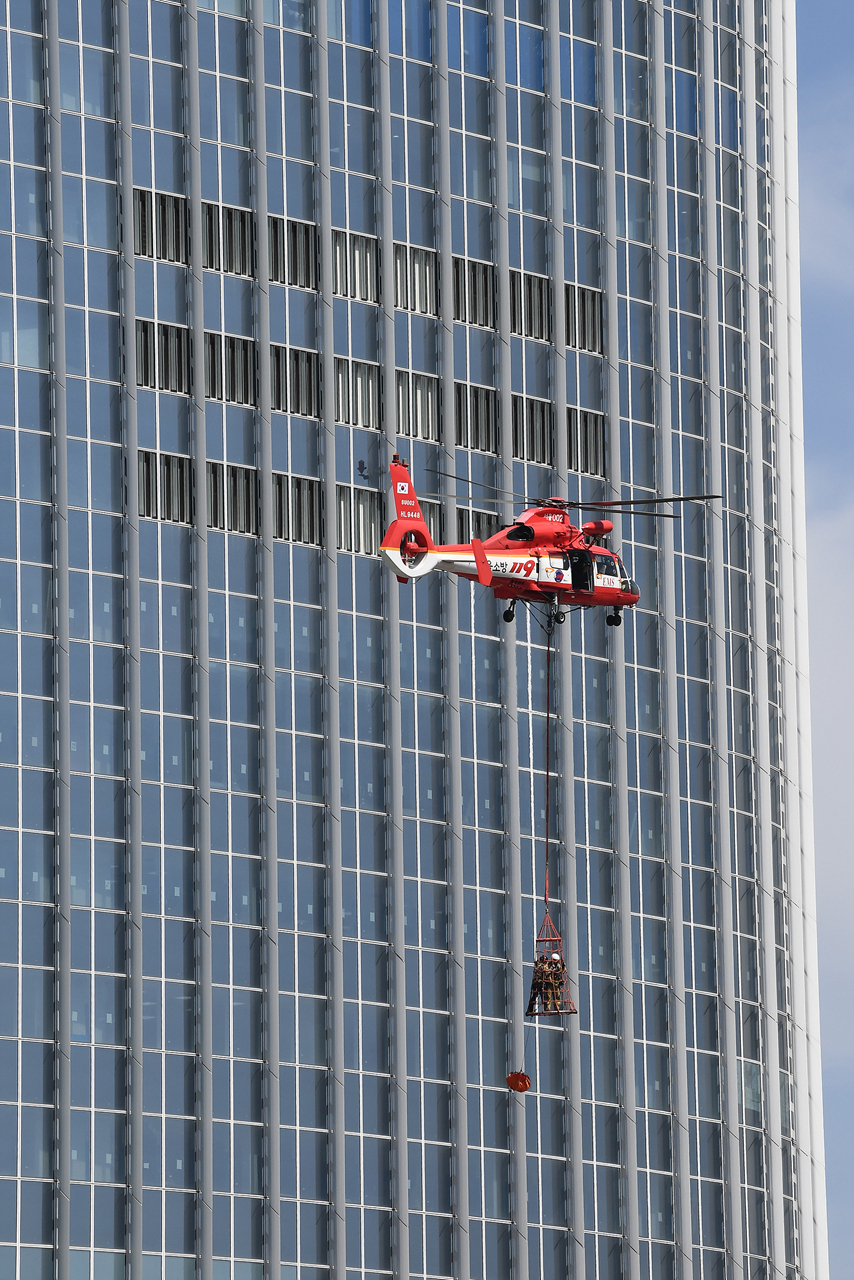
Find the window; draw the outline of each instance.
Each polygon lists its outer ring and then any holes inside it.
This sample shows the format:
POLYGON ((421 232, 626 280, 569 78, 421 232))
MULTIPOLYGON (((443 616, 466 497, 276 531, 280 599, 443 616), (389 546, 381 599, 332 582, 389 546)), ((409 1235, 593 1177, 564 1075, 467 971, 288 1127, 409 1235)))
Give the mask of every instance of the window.
POLYGON ((474 261, 468 261, 468 323, 489 328, 495 328, 495 270, 493 264, 474 261))
POLYGON ((413 374, 399 370, 396 374, 397 412, 397 429, 399 434, 439 442, 439 380, 429 375, 413 374))
POLYGON ((528 398, 525 403, 526 413, 526 434, 527 456, 529 461, 550 465, 552 457, 551 438, 551 408, 549 402, 528 398))
POLYGON ((514 457, 532 462, 550 465, 552 456, 551 435, 551 410, 549 402, 518 396, 512 396, 512 417, 513 453, 514 457))
POLYGON ((350 422, 350 361, 344 360, 339 356, 335 356, 334 366, 335 374, 335 422, 350 422))
POLYGON ((287 412, 287 348, 277 345, 271 345, 271 406, 274 411, 287 412))
POLYGON ((510 329, 513 334, 551 342, 551 286, 547 277, 510 270, 510 329))
POLYGON ((226 207, 222 211, 222 254, 223 272, 251 277, 254 273, 253 216, 250 211, 226 207))
POLYGON ((473 509, 457 508, 457 534, 459 543, 468 543, 474 538, 484 541, 498 530, 498 517, 494 513, 473 509))
POLYGON ((602 354, 604 350, 603 343, 603 293, 592 289, 579 287, 577 291, 578 311, 578 343, 580 349, 602 354))
POLYGON ((349 250, 347 232, 333 229, 333 293, 339 296, 349 297, 363 301, 374 302, 378 301, 377 274, 377 238, 349 233, 349 250))
POLYGON ((335 358, 334 363, 335 384, 334 391, 334 418, 337 423, 350 423, 350 376, 349 361, 343 358, 335 358))
POLYGON ((379 520, 379 495, 371 490, 353 489, 353 549, 357 554, 374 555, 378 553, 380 539, 379 520))
POLYGON ((375 238, 350 233, 350 296, 361 301, 378 302, 377 277, 377 242, 375 238))
POLYGON ((336 358, 334 363, 335 379, 335 421, 358 426, 379 427, 379 412, 378 393, 379 373, 378 366, 358 361, 349 361, 343 358, 336 358))
POLYGON ((603 335, 603 305, 604 295, 601 291, 571 284, 565 284, 566 337, 567 347, 575 347, 580 350, 600 354, 604 354, 603 335))
POLYGON ((379 371, 377 366, 363 362, 352 361, 352 396, 351 400, 352 424, 356 426, 379 427, 379 414, 378 391, 379 371))
POLYGON ((255 373, 254 345, 251 340, 226 335, 224 342, 224 379, 225 401, 236 404, 253 405, 255 400, 254 391, 255 373))
POLYGON ((498 453, 497 406, 496 393, 491 389, 474 386, 469 388, 469 431, 470 447, 485 452, 498 453))
POLYGON ((156 251, 158 259, 169 262, 186 263, 187 259, 186 202, 183 197, 161 193, 155 193, 156 251))
POLYGON ((510 332, 515 335, 523 335, 522 285, 522 273, 516 270, 510 270, 509 274, 510 292, 510 332))
POLYGON ((457 446, 468 447, 469 441, 468 418, 468 387, 462 383, 454 383, 455 409, 455 442, 457 446))
POLYGON ((396 309, 410 309, 421 314, 436 315, 438 301, 437 278, 437 255, 431 250, 414 247, 408 249, 406 245, 394 244, 394 304, 396 309))
POLYGON ((577 320, 576 297, 576 285, 567 282, 564 287, 565 297, 565 329, 566 347, 571 348, 577 348, 577 320))
POLYGON ((398 370, 395 375, 396 383, 397 434, 410 436, 410 375, 408 371, 398 370))
POLYGON ((333 230, 332 235, 333 267, 333 294, 340 296, 348 296, 347 232, 340 230, 333 230))
POLYGON ((152 192, 134 188, 133 195, 134 237, 134 254, 138 256, 154 257, 154 232, 152 208, 152 192))
POLYGON ((577 471, 601 477, 605 477, 605 427, 604 416, 590 411, 568 408, 567 413, 568 447, 568 470, 577 471))
POLYGON ((442 542, 442 510, 441 503, 421 500, 420 504, 423 516, 431 538, 436 545, 442 542))
POLYGON ((219 400, 223 399, 222 356, 222 338, 220 334, 205 332, 204 338, 205 390, 206 399, 219 400))
POLYGON ((408 309, 408 276, 407 245, 394 244, 394 308, 399 309, 408 309))
POLYGON ((157 519, 158 514, 157 491, 157 456, 155 452, 141 449, 138 454, 138 491, 139 513, 140 517, 157 519))
POLYGON ((221 267, 220 234, 220 212, 219 205, 202 202, 202 248, 203 268, 207 270, 219 271, 221 267))
POLYGON ((207 499, 207 523, 209 528, 218 529, 225 529, 225 491, 224 468, 222 463, 208 461, 206 465, 207 499))
POLYGON ((345 485, 336 485, 336 518, 337 546, 339 550, 352 551, 352 491, 350 487, 345 485))
POLYGON ((455 322, 465 322, 467 318, 466 299, 466 259, 455 256, 452 260, 453 288, 453 317, 455 322))
MULTIPOLYGON (((453 258, 454 281, 454 319, 483 327, 495 328, 495 267, 489 263, 453 258)), ((511 273, 511 305, 512 301, 512 276, 519 273, 511 273)))
POLYGON ((289 407, 292 414, 306 417, 317 418, 320 414, 320 379, 319 358, 317 353, 292 349, 289 352, 289 378, 290 386, 289 407))
POLYGON ((136 345, 137 383, 138 387, 156 388, 155 343, 155 325, 153 321, 140 320, 136 319, 136 345))
POLYGON ((287 284, 286 238, 286 223, 284 218, 270 215, 268 219, 268 264, 269 278, 272 283, 287 284))
POLYGON ((318 289, 318 264, 317 231, 315 225, 292 220, 287 222, 288 259, 288 282, 290 286, 314 290, 318 289))
POLYGON ((247 534, 257 534, 257 475, 254 468, 228 464, 226 468, 227 525, 228 531, 247 534))
POLYGON ((410 251, 410 288, 409 293, 410 309, 420 314, 437 315, 436 253, 431 250, 413 247, 410 251))
POLYGON ((492 389, 476 386, 468 387, 461 383, 455 383, 455 401, 456 441, 458 445, 490 453, 498 453, 498 430, 496 393, 492 389))
POLYGON ((287 540, 289 536, 290 522, 289 518, 288 483, 288 477, 280 473, 273 473, 273 502, 274 506, 273 521, 273 537, 279 540, 287 540))
POLYGON ((412 374, 412 436, 419 438, 439 442, 439 417, 438 412, 439 390, 438 380, 430 375, 420 374, 412 374))
POLYGON ((340 550, 354 551, 359 554, 374 555, 378 553, 380 538, 380 507, 379 496, 373 491, 338 485, 336 491, 337 542, 340 550))
POLYGON ((158 323, 157 329, 158 343, 158 389, 180 394, 189 394, 189 385, 188 330, 181 326, 158 323))
POLYGON ((176 523, 189 524, 192 520, 191 495, 191 460, 187 457, 164 454, 160 454, 160 519, 176 523))
POLYGON ((153 451, 140 450, 138 454, 138 477, 139 513, 141 517, 167 521, 175 523, 191 524, 193 516, 193 475, 191 458, 179 455, 159 454, 153 451), (158 479, 159 483, 159 503, 158 498, 158 479))
POLYGON ((524 319, 525 337, 551 342, 551 293, 550 282, 547 277, 525 273, 524 278, 524 319))
POLYGON ((290 534, 292 541, 314 545, 320 545, 320 481, 298 477, 291 477, 291 509, 290 534))

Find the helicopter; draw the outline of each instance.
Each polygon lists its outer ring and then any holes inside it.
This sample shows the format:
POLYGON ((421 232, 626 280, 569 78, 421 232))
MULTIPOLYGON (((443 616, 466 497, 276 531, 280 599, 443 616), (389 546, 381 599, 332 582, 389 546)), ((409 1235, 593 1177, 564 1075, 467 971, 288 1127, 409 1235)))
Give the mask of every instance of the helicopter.
MULTIPOLYGON (((574 525, 568 512, 574 508, 622 513, 634 507, 654 507, 662 503, 711 500, 717 494, 583 503, 550 497, 523 511, 512 523, 483 540, 474 538, 470 543, 435 545, 425 520, 405 460, 395 453, 389 468, 397 516, 381 540, 380 555, 401 583, 418 579, 437 569, 489 586, 497 599, 509 602, 503 615, 506 622, 513 621, 518 601, 546 605, 552 622, 563 624, 568 607, 605 607, 608 626, 621 626, 623 610, 637 605, 641 594, 638 584, 630 577, 619 555, 600 542, 614 530, 612 520, 600 518, 574 525)), ((674 518, 667 513, 653 512, 666 518, 674 518)))

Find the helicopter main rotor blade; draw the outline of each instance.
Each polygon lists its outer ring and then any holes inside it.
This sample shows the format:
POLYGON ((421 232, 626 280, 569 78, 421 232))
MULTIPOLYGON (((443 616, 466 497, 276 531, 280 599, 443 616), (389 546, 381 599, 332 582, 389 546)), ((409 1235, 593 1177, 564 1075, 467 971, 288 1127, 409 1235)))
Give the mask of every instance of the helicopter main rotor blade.
POLYGON ((599 511, 604 513, 609 512, 614 515, 636 515, 654 519, 661 518, 681 519, 681 513, 669 513, 657 511, 641 511, 631 508, 626 508, 613 505, 593 502, 589 503, 579 504, 579 507, 585 511, 599 511))
POLYGON ((657 498, 653 499, 621 499, 597 501, 591 504, 577 504, 582 506, 592 505, 604 507, 639 506, 652 506, 664 504, 708 501, 720 499, 722 495, 706 494, 699 495, 682 495, 657 498))
POLYGON ((544 500, 542 505, 554 505, 568 508, 597 509, 611 509, 638 506, 653 506, 672 503, 678 503, 708 501, 720 499, 722 495, 706 494, 700 495, 684 495, 664 497, 652 499, 606 499, 586 501, 556 499, 544 500))
MULTIPOLYGON (((701 502, 721 499, 722 495, 709 494, 687 495, 675 495, 650 499, 602 499, 587 501, 562 499, 556 497, 538 498, 457 476, 437 468, 424 468, 428 473, 442 476, 469 487, 478 487, 498 495, 541 506, 552 506, 567 509, 592 510, 611 510, 618 511, 624 508, 643 506, 655 506, 672 503, 701 502)), ((661 512, 662 518, 680 518, 676 516, 666 516, 661 512)))
POLYGON ((427 473, 438 475, 454 480, 458 483, 481 488, 502 496, 513 498, 526 503, 530 501, 528 495, 503 489, 480 482, 466 479, 436 468, 424 468, 427 473))

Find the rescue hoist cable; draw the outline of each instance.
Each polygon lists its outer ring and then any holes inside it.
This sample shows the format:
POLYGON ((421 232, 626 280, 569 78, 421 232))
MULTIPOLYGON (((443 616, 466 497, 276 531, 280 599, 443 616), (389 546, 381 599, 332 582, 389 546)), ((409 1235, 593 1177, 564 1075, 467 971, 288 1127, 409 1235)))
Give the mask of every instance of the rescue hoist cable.
POLYGON ((558 609, 556 601, 551 604, 546 630, 546 696, 547 700, 545 722, 546 738, 545 761, 545 860, 544 883, 544 915, 536 940, 534 967, 530 997, 526 1013, 526 1017, 557 1017, 578 1012, 569 994, 567 973, 561 937, 551 918, 549 906, 550 885, 549 866, 551 831, 551 789, 552 643, 558 609))
MULTIPOLYGON (((536 938, 533 978, 525 1018, 546 1017, 559 1017, 564 1014, 576 1014, 577 1010, 570 996, 562 940, 551 918, 549 908, 549 863, 551 811, 552 640, 556 623, 556 605, 552 603, 545 628, 547 639, 546 666, 546 694, 547 700, 545 722, 546 738, 545 761, 545 840, 544 917, 536 938)), ((508 1074, 507 1084, 510 1089, 519 1092, 526 1092, 531 1086, 530 1077, 524 1072, 524 1060, 521 1068, 508 1074)), ((530 1025, 527 1026, 522 1055, 526 1060, 530 1025)))
POLYGON ((547 629, 546 695, 547 693, 546 724, 545 771, 546 779, 545 814, 545 866, 544 899, 546 914, 548 914, 549 900, 549 863, 551 768, 550 764, 551 730, 550 726, 552 697, 551 690, 551 657, 553 630, 552 618, 547 629))

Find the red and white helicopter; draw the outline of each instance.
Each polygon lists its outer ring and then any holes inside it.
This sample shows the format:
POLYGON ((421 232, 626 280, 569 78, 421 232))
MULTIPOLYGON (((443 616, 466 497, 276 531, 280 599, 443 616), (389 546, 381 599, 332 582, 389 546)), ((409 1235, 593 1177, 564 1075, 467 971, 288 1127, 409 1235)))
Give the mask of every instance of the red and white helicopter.
POLYGON ((611 519, 589 520, 576 527, 568 514, 569 509, 629 511, 634 507, 654 507, 662 503, 708 500, 716 495, 579 503, 552 497, 522 512, 512 525, 501 529, 483 541, 475 539, 465 544, 435 546, 424 518, 406 462, 395 454, 389 467, 397 515, 383 538, 379 553, 401 582, 420 578, 437 569, 459 575, 492 588, 496 598, 510 602, 503 618, 512 622, 518 601, 546 606, 554 622, 563 623, 566 608, 600 606, 609 610, 605 620, 609 626, 621 626, 623 609, 633 607, 640 600, 640 591, 616 553, 596 542, 614 530, 611 519))

